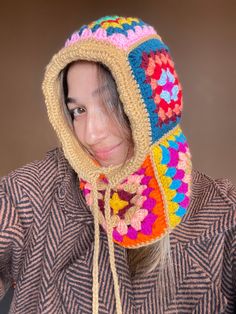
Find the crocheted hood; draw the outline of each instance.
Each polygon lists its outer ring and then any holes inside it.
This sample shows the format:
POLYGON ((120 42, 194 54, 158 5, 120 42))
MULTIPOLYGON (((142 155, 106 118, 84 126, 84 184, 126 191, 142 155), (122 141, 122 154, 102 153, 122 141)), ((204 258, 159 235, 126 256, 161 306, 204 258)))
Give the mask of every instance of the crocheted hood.
POLYGON ((98 274, 99 228, 99 222, 107 232, 110 254, 111 267, 113 274, 117 304, 117 312, 121 314, 121 309, 117 276, 115 270, 113 241, 127 248, 134 248, 150 244, 164 236, 179 224, 188 207, 190 191, 191 173, 191 166, 190 155, 187 143, 179 125, 182 109, 182 90, 168 48, 153 28, 138 18, 127 18, 115 16, 108 16, 84 26, 77 31, 66 41, 65 46, 52 59, 47 68, 43 86, 49 119, 61 141, 65 156, 80 178, 80 186, 94 216, 95 230, 95 245, 93 273, 94 279, 93 294, 94 298, 93 313, 98 313, 98 303, 95 298, 98 293, 98 274), (115 80, 120 98, 130 122, 134 145, 134 156, 124 165, 120 166, 101 167, 97 165, 93 161, 80 146, 62 110, 59 74, 65 66, 76 60, 84 60, 100 62, 109 68, 115 80))

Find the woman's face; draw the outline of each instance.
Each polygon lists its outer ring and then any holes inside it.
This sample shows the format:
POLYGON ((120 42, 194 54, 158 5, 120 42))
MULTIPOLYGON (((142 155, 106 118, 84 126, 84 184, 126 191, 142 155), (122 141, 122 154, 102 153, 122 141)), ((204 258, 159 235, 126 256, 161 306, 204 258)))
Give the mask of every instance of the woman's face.
POLYGON ((68 72, 67 77, 68 92, 67 103, 68 108, 72 116, 74 130, 77 137, 80 142, 99 163, 102 166, 106 167, 112 165, 116 165, 123 164, 127 158, 131 157, 133 153, 133 148, 131 143, 125 138, 125 134, 117 124, 108 111, 100 96, 99 91, 108 88, 104 82, 99 84, 97 72, 97 67, 95 63, 85 62, 79 62, 71 65, 68 72))

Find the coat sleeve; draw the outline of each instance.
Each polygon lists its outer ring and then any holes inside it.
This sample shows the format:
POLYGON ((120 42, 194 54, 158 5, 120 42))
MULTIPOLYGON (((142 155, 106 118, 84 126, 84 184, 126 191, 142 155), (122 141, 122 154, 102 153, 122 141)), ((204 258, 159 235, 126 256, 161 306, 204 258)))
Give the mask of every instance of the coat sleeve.
POLYGON ((232 277, 234 295, 235 305, 236 308, 236 188, 232 183, 230 180, 226 179, 224 181, 223 179, 224 191, 225 195, 226 194, 233 209, 232 213, 232 226, 231 235, 232 233, 231 240, 231 246, 229 258, 231 264, 232 270, 232 277))
POLYGON ((20 257, 22 253, 23 243, 23 231, 18 215, 17 210, 17 206, 10 195, 11 194, 18 193, 13 190, 11 191, 8 185, 8 188, 4 179, 0 180, 0 298, 1 300, 8 289, 13 283, 17 278, 20 257))
POLYGON ((232 223, 231 229, 226 232, 225 252, 226 252, 224 260, 223 277, 223 289, 226 296, 229 301, 229 308, 232 312, 236 313, 236 258, 236 187, 232 184, 230 180, 224 179, 217 182, 218 186, 220 186, 220 190, 223 192, 222 195, 226 202, 230 205, 231 211, 230 219, 232 223))
POLYGON ((235 300, 235 311, 236 309, 236 188, 233 184, 229 185, 229 186, 228 194, 233 204, 234 212, 233 220, 234 218, 233 235, 232 248, 231 257, 232 261, 233 277, 233 281, 235 300))

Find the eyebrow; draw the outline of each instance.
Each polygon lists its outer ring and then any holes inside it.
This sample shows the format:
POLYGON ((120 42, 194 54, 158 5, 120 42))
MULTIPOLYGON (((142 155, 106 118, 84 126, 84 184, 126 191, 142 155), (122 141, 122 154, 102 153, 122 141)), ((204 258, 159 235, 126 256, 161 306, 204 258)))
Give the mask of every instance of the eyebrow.
MULTIPOLYGON (((96 89, 92 92, 92 96, 94 97, 101 93, 102 92, 108 89, 108 84, 106 84, 96 89)), ((65 101, 66 101, 66 104, 70 104, 68 103, 75 104, 80 103, 80 101, 77 101, 79 100, 72 97, 67 97, 65 101)))

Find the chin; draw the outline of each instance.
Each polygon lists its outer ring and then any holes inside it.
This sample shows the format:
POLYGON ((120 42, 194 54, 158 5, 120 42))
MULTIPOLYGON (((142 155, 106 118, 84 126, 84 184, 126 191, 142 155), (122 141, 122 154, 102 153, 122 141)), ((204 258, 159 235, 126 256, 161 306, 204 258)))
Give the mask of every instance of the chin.
POLYGON ((123 161, 111 160, 106 161, 102 160, 104 161, 98 161, 101 166, 103 167, 116 166, 122 164, 123 161))

